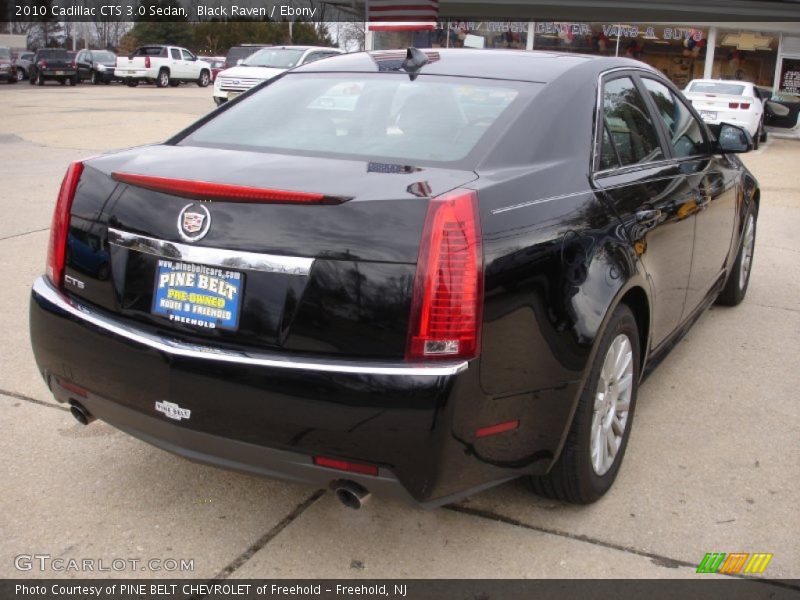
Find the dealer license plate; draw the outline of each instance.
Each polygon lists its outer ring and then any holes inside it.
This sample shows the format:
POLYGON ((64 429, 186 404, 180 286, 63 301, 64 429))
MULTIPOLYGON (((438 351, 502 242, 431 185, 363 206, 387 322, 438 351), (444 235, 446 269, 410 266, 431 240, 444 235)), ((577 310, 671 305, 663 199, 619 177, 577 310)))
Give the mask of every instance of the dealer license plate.
POLYGON ((57 70, 59 71, 56 71, 56 75, 64 75, 65 72, 61 70, 57 70))
POLYGON ((716 120, 717 118, 717 112, 713 111, 700 111, 700 114, 703 119, 716 120))
POLYGON ((236 271, 163 259, 159 259, 156 271, 155 286, 153 297, 152 313, 167 318, 171 321, 203 329, 215 329, 236 330, 238 326, 241 298, 244 282, 244 275, 236 271))

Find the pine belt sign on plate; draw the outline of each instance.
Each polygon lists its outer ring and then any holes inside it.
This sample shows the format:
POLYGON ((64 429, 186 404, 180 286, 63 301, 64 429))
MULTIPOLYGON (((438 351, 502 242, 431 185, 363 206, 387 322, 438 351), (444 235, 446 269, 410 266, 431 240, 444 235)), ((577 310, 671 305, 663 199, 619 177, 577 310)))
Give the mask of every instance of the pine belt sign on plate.
POLYGON ((235 330, 238 326, 240 300, 243 287, 243 275, 235 271, 162 259, 158 259, 154 288, 152 313, 166 317, 171 321, 205 329, 222 329, 235 330))

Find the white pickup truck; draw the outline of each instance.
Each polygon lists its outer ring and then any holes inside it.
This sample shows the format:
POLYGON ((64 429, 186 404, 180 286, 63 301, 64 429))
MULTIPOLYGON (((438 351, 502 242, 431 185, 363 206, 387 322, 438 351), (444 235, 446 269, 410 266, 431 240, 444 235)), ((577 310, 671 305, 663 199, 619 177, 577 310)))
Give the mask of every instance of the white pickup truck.
POLYGON ((158 87, 176 86, 183 82, 194 82, 201 87, 207 87, 211 80, 211 67, 209 63, 199 59, 188 50, 181 47, 158 45, 139 46, 129 57, 118 57, 114 71, 114 75, 131 87, 137 86, 141 81, 150 82, 155 82, 158 87))

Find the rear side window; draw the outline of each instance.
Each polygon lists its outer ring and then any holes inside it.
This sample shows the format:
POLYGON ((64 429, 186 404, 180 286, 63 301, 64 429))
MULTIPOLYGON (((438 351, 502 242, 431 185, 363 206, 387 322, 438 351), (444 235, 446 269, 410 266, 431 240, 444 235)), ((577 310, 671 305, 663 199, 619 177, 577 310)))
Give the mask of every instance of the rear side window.
POLYGON ((411 82, 407 75, 319 74, 293 74, 279 80, 226 110, 188 136, 182 143, 219 147, 281 151, 299 154, 366 159, 382 158, 418 162, 454 162, 465 158, 476 146, 481 139, 526 91, 536 89, 537 84, 423 76, 411 82))
POLYGON ((641 79, 656 105, 659 114, 667 129, 675 156, 680 158, 708 154, 707 142, 704 136, 702 127, 683 102, 666 86, 659 82, 649 78, 641 79))
POLYGON ((136 50, 135 56, 165 57, 167 56, 165 47, 142 47, 136 50))
POLYGON ((171 58, 175 60, 180 60, 181 58, 180 52, 178 49, 172 48, 171 50, 170 48, 171 58))
MULTIPOLYGON (((624 166, 664 159, 664 155, 659 140, 656 128, 643 99, 631 78, 624 77, 606 82, 603 91, 603 110, 605 122, 610 137, 609 141, 624 166)), ((603 149, 601 154, 607 151, 603 149)))

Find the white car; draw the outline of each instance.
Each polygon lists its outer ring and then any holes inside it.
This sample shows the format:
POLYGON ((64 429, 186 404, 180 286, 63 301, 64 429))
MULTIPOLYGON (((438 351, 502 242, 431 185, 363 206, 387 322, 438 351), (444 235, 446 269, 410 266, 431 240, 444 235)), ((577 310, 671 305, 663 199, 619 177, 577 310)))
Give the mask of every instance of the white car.
POLYGON ((183 82, 196 82, 199 87, 207 87, 211 80, 211 67, 209 63, 199 59, 186 48, 161 45, 150 45, 140 47, 130 55, 126 57, 118 57, 114 71, 114 75, 133 88, 141 82, 155 82, 158 87, 176 86, 183 82))
POLYGON ((759 142, 766 141, 766 133, 764 129, 764 105, 760 95, 752 83, 742 81, 730 80, 697 79, 692 81, 685 87, 684 94, 706 123, 714 125, 728 123, 742 127, 748 130, 753 137, 754 147, 758 148, 759 142))
POLYGON ((340 49, 328 47, 298 46, 275 46, 261 49, 243 60, 236 66, 220 72, 215 79, 213 96, 215 103, 219 105, 237 96, 262 82, 273 78, 288 70, 298 66, 344 53, 340 49))

